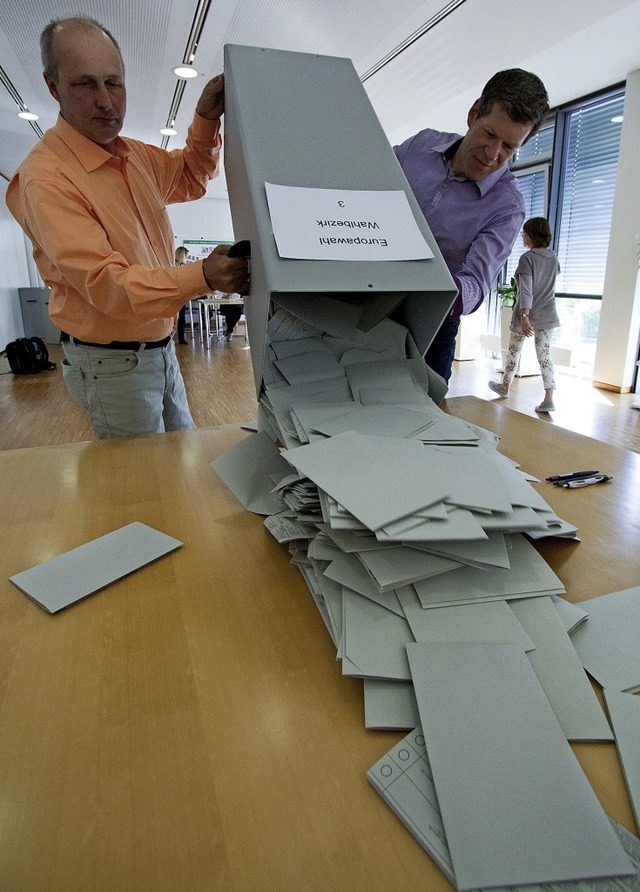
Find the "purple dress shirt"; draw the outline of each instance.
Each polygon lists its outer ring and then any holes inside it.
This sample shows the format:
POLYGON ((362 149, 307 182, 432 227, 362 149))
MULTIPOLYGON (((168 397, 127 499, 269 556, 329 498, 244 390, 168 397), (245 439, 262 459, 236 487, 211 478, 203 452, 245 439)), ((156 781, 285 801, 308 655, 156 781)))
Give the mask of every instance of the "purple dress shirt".
POLYGON ((514 177, 505 165, 477 182, 454 175, 446 155, 447 150, 463 137, 457 134, 427 129, 408 139, 394 150, 458 289, 459 295, 452 310, 452 315, 472 313, 490 292, 501 268, 508 257, 525 219, 525 204, 514 177))

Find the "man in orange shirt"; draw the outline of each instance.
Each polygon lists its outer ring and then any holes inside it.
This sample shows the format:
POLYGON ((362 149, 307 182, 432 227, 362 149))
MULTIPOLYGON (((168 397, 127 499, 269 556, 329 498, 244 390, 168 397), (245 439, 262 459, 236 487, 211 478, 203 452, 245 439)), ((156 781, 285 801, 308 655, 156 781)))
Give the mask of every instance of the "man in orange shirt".
POLYGON ((65 357, 62 364, 65 382, 74 400, 90 411, 96 438, 106 438, 194 427, 171 336, 178 310, 190 299, 211 291, 244 292, 248 283, 247 259, 228 257, 229 246, 219 246, 202 262, 175 267, 173 236, 165 205, 204 196, 209 179, 217 174, 221 144, 220 118, 224 110, 224 77, 212 78, 201 93, 183 150, 168 151, 118 135, 124 123, 126 100, 123 59, 114 37, 94 19, 74 18, 52 21, 40 35, 45 82, 61 110, 57 121, 23 162, 7 187, 7 205, 33 244, 33 256, 44 282, 51 287, 50 316, 63 333, 65 357))

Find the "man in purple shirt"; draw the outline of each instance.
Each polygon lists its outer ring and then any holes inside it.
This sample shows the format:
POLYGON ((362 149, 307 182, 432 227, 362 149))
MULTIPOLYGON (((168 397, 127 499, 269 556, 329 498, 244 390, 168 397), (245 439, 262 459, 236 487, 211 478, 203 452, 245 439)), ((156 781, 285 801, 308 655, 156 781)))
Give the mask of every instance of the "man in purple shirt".
POLYGON ((394 150, 458 289, 458 296, 450 313, 437 333, 425 356, 426 363, 447 381, 450 377, 460 316, 475 312, 490 291, 502 266, 509 255, 525 218, 524 200, 507 165, 510 158, 539 128, 549 111, 548 96, 543 83, 537 76, 521 69, 500 71, 490 79, 468 113, 466 136, 427 129, 408 139, 394 150))

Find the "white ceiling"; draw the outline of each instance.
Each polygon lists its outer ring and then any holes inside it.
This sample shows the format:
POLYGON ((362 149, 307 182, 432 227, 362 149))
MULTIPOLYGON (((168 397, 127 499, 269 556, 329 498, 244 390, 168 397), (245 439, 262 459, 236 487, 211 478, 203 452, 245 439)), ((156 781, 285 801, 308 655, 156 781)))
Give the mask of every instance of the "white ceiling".
MULTIPOLYGON (((625 80, 627 72, 640 68, 640 0, 483 0, 298 0, 82 0, 0 0, 0 66, 24 104, 39 116, 38 125, 43 131, 54 124, 58 108, 44 86, 39 57, 39 32, 51 18, 82 13, 100 20, 120 42, 126 64, 128 108, 124 134, 160 145, 159 129, 167 123, 177 80, 171 69, 182 61, 196 13, 208 10, 194 61, 201 77, 187 82, 176 120, 178 135, 169 139, 169 147, 180 147, 204 80, 223 70, 223 45, 233 43, 351 58, 391 144, 426 126, 465 132, 467 111, 488 78, 500 68, 521 67, 537 72, 547 87, 553 107, 625 80), (391 60, 371 74, 391 54, 391 60)), ((16 101, 0 82, 0 175, 7 179, 39 138, 28 123, 18 118, 16 101)), ((223 177, 210 186, 209 197, 225 197, 223 177)))

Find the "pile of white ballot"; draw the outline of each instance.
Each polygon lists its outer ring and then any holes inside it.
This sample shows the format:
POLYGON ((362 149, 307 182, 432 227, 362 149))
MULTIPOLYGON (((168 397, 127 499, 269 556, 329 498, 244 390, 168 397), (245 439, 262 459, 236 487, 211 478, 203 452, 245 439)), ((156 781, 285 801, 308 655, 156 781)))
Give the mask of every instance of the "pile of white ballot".
POLYGON ((586 626, 587 612, 559 598, 565 587, 528 540, 551 535, 575 538, 576 529, 555 514, 516 464, 497 451, 497 436, 443 413, 436 404, 444 395, 443 382, 429 371, 404 327, 386 318, 362 328, 363 308, 328 297, 312 301, 289 295, 277 298, 269 324, 258 432, 211 464, 247 508, 267 515, 265 524, 279 542, 288 542, 293 562, 299 567, 335 645, 344 675, 362 677, 366 727, 413 731, 369 772, 368 778, 459 889, 518 886, 609 877, 638 876, 623 845, 598 802, 567 741, 615 739, 569 635, 586 626))

